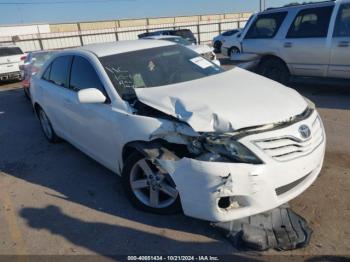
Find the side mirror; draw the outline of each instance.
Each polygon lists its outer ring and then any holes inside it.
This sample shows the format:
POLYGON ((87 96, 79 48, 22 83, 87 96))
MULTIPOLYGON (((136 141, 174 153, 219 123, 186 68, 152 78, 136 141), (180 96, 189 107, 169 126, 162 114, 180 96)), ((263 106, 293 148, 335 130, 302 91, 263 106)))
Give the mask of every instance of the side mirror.
POLYGON ((89 89, 85 89, 78 91, 77 96, 78 94, 78 101, 81 103, 85 104, 100 103, 104 103, 106 100, 106 98, 104 94, 99 90, 95 88, 87 88, 89 89))

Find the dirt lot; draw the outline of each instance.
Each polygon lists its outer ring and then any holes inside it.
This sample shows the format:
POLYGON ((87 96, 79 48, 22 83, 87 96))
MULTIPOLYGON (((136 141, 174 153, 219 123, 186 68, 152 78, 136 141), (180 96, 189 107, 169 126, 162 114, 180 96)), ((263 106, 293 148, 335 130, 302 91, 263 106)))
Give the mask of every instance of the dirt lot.
MULTIPOLYGON (((49 144, 42 135, 39 124, 32 111, 29 101, 24 97, 23 90, 17 89, 19 83, 0 85, 0 254, 71 254, 75 255, 96 254, 104 256, 133 254, 148 255, 163 254, 200 254, 217 255, 232 254, 236 252, 228 241, 205 222, 189 218, 182 215, 168 216, 157 216, 140 212, 131 207, 122 192, 121 182, 118 177, 65 142, 55 145, 49 144)), ((328 256, 333 260, 350 254, 350 87, 297 85, 296 89, 317 104, 326 128, 327 138, 327 150, 324 168, 321 175, 314 185, 303 194, 291 202, 293 209, 305 217, 309 222, 314 231, 311 243, 307 248, 290 252, 269 251, 263 254, 268 254, 328 256)))

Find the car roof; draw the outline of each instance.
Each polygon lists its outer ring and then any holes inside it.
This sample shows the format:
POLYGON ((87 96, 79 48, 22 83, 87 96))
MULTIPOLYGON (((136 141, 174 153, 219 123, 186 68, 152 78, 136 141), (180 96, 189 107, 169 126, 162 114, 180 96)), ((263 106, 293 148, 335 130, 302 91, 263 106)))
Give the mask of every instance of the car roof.
POLYGON ((173 38, 181 38, 180 36, 166 35, 154 35, 152 36, 148 36, 143 38, 146 39, 152 39, 159 40, 173 38))
POLYGON ((288 11, 292 9, 302 9, 312 7, 320 7, 334 5, 336 1, 334 0, 329 0, 331 1, 312 2, 300 4, 297 4, 289 6, 285 6, 274 8, 269 8, 258 14, 267 14, 271 13, 284 11, 288 11))
POLYGON ((166 41, 150 40, 128 40, 126 41, 122 41, 107 43, 92 44, 79 47, 76 49, 94 53, 96 56, 101 57, 117 54, 135 51, 160 47, 174 45, 176 44, 171 42, 166 41))

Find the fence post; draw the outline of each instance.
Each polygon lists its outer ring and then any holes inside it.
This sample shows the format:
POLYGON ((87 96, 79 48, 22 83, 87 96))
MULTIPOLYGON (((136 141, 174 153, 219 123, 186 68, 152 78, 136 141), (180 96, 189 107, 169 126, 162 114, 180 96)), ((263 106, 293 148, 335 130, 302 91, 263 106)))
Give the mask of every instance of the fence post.
POLYGON ((115 23, 115 28, 114 26, 115 30, 116 41, 119 41, 118 30, 117 21, 115 21, 114 25, 115 23))
POLYGON ((198 40, 198 44, 201 44, 201 34, 200 29, 200 25, 198 22, 197 27, 198 40))
POLYGON ((222 25, 221 27, 222 23, 221 21, 218 23, 219 27, 219 34, 223 33, 222 32, 222 25))
POLYGON ((38 38, 40 50, 44 50, 42 42, 41 36, 40 33, 38 38))
POLYGON ((147 18, 146 21, 146 31, 148 34, 149 30, 149 18, 147 18))
POLYGON ((79 37, 81 46, 83 46, 84 45, 83 40, 81 33, 81 27, 79 21, 77 24, 79 37))

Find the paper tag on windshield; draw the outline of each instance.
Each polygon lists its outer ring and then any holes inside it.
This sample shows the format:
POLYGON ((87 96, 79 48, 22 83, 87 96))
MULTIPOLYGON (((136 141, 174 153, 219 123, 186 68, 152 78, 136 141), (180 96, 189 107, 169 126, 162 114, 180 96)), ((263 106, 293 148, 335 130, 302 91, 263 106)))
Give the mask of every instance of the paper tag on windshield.
POLYGON ((200 67, 204 69, 205 69, 212 66, 212 64, 208 61, 205 59, 201 57, 197 57, 190 60, 190 61, 200 67))

